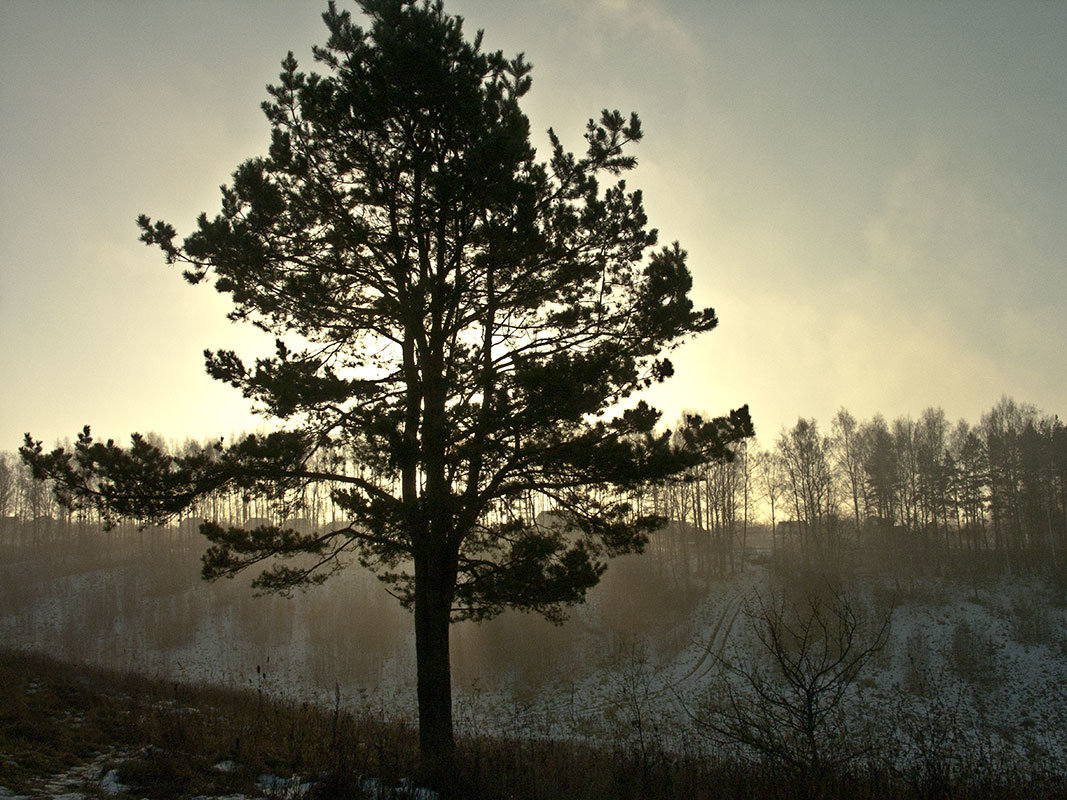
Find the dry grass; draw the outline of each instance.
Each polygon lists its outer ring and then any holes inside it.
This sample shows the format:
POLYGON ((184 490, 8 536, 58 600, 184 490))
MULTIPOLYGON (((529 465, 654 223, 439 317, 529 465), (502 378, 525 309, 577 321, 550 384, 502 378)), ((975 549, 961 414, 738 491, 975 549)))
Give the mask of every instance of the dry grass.
MULTIPOLYGON (((331 710, 273 700, 256 691, 237 691, 152 680, 137 675, 64 664, 35 654, 0 652, 0 786, 16 792, 39 793, 47 780, 107 753, 99 773, 115 766, 131 797, 174 798, 253 791, 257 776, 266 773, 281 775, 372 774, 392 778, 411 773, 414 763, 416 742, 412 729, 369 717, 356 717, 339 708, 331 710), (237 767, 231 772, 219 771, 213 765, 232 760, 237 767)), ((362 797, 356 790, 346 796, 362 797)))
MULTIPOLYGON (((317 782, 311 795, 321 798, 361 798, 358 776, 374 776, 389 784, 416 772, 416 735, 410 727, 338 707, 327 709, 273 700, 256 691, 234 691, 151 680, 144 677, 59 663, 36 655, 0 652, 0 785, 14 792, 47 797, 46 782, 80 764, 92 764, 88 788, 76 787, 89 797, 100 796, 99 777, 114 767, 130 798, 189 798, 198 795, 265 794, 255 787, 256 776, 266 772, 285 777, 298 774, 317 782), (221 761, 234 761, 235 770, 225 773, 214 767, 221 761)), ((804 787, 772 768, 723 759, 699 745, 690 753, 669 753, 653 747, 637 751, 623 737, 598 747, 556 741, 469 738, 458 741, 458 797, 508 800, 635 798, 847 798, 853 800, 931 797, 1051 798, 1067 795, 1067 776, 1027 779, 997 771, 944 781, 874 770, 851 776, 830 776, 804 787)))

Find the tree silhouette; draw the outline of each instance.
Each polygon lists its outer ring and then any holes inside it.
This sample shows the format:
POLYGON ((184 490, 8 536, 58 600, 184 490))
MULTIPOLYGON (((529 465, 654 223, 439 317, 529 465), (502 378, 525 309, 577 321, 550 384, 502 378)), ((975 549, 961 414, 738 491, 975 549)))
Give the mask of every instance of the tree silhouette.
POLYGON ((208 374, 241 390, 260 412, 285 424, 272 434, 171 456, 135 434, 130 448, 93 441, 87 427, 72 450, 45 451, 29 437, 21 453, 39 477, 52 477, 62 503, 95 505, 106 519, 168 520, 207 493, 224 487, 270 498, 285 510, 310 482, 332 481, 347 524, 311 534, 264 525, 252 531, 205 523, 204 577, 230 576, 251 565, 263 565, 257 587, 287 592, 355 561, 373 569, 414 613, 421 751, 425 776, 441 784, 449 774, 453 749, 448 635, 450 620, 489 617, 509 606, 557 617, 596 583, 609 556, 640 550, 659 520, 633 510, 626 493, 709 459, 730 457, 729 444, 753 432, 746 407, 713 421, 690 417, 682 442, 654 430, 660 414, 641 401, 622 411, 619 403, 674 372, 664 352, 717 324, 713 310, 693 308, 685 252, 676 244, 657 249, 638 193, 617 178, 637 163, 627 148, 641 138, 639 118, 608 110, 587 125, 583 157, 568 153, 550 129, 550 159, 537 162, 519 100, 530 87, 529 64, 464 40, 461 18, 445 15, 440 1, 358 0, 370 23, 364 31, 332 3, 324 16, 330 39, 313 53, 327 74, 303 74, 290 52, 263 108, 272 129, 269 155, 242 163, 222 191, 222 211, 178 244, 172 225, 140 216, 141 240, 162 250, 192 284, 207 280, 233 300, 232 319, 251 323, 277 337, 276 355, 247 366, 233 351, 205 352, 208 374), (554 524, 539 524, 519 501, 534 492, 552 504, 554 524), (322 451, 343 452, 359 470, 313 468, 312 456, 322 451))
POLYGON ((888 642, 891 617, 888 613, 866 620, 856 602, 844 589, 829 583, 800 598, 754 596, 746 610, 763 657, 751 662, 719 658, 716 670, 716 688, 699 714, 693 716, 699 730, 719 743, 739 745, 798 776, 798 796, 813 794, 819 780, 870 753, 872 742, 849 725, 846 699, 869 663, 888 642))

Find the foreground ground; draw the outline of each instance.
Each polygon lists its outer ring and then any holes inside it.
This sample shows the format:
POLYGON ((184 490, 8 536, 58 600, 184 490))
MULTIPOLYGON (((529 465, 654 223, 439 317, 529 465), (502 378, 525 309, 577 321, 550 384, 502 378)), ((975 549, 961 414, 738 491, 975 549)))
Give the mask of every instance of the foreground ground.
MULTIPOLYGON (((213 689, 64 664, 35 655, 0 652, 0 797, 103 798, 247 798, 262 797, 355 798, 429 796, 425 793, 393 791, 415 772, 415 738, 411 727, 338 707, 324 708, 275 701, 260 692, 213 689)), ((460 798, 667 798, 774 797, 877 798, 946 797, 1049 798, 1067 796, 1067 775, 1025 776, 1002 768, 961 774, 900 773, 867 769, 853 776, 806 780, 761 766, 727 761, 707 749, 668 753, 654 747, 623 750, 611 744, 601 748, 556 741, 467 737, 460 742, 460 798)))

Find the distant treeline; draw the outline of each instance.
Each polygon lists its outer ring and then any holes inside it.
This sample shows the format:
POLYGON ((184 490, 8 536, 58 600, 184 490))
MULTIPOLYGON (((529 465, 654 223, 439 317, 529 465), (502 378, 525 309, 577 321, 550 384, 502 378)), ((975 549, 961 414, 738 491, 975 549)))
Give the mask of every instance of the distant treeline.
MULTIPOLYGON (((234 490, 212 492, 199 500, 176 524, 195 528, 195 523, 204 520, 234 525, 277 524, 286 521, 297 527, 311 529, 318 528, 338 519, 339 509, 332 503, 332 491, 338 487, 320 483, 308 485, 294 504, 301 516, 286 520, 276 519, 277 511, 266 498, 253 496, 234 490)), ((0 521, 16 521, 22 523, 56 523, 101 524, 102 520, 97 510, 89 507, 72 512, 56 502, 49 482, 36 482, 17 454, 0 453, 0 521)), ((209 446, 190 439, 178 444, 165 442, 159 435, 149 434, 143 437, 166 452, 193 452, 209 446)), ((345 458, 342 453, 319 454, 318 458, 331 460, 330 469, 336 469, 335 461, 345 458)), ((356 465, 350 463, 339 471, 347 475, 347 470, 359 470, 356 465)), ((68 440, 63 445, 69 452, 74 449, 68 440)))
MULTIPOLYGON (((927 408, 917 418, 857 420, 843 407, 824 429, 813 419, 799 419, 793 427, 782 430, 771 447, 750 439, 741 445, 732 461, 713 462, 665 485, 649 486, 634 498, 636 511, 657 513, 671 521, 672 536, 653 537, 650 547, 669 562, 684 565, 680 578, 720 576, 744 567, 745 552, 794 553, 803 560, 838 558, 857 552, 880 555, 883 565, 941 571, 971 565, 1054 575, 1067 585, 1067 427, 1060 419, 1005 397, 977 422, 950 422, 941 408, 927 408)), ((184 521, 190 527, 202 519, 246 526, 267 523, 314 529, 339 518, 329 484, 308 485, 295 507, 297 516, 280 520, 268 501, 232 491, 214 493, 202 499, 184 521)), ((56 504, 49 487, 34 481, 15 454, 0 454, 0 518, 7 520, 97 523, 93 509, 68 512, 56 504)), ((550 508, 543 498, 530 497, 521 509, 507 509, 506 514, 531 519, 550 508)), ((345 470, 361 469, 342 452, 320 456, 345 463, 345 470)), ((191 441, 170 448, 178 450, 203 446, 191 441)))
POLYGON ((714 463, 693 471, 685 481, 649 490, 645 502, 664 515, 704 534, 712 549, 716 570, 738 569, 754 521, 769 527, 769 540, 760 543, 775 553, 784 547, 806 561, 847 556, 859 552, 880 557, 881 565, 938 572, 970 566, 1053 575, 1067 586, 1067 427, 1060 419, 1005 397, 976 423, 949 421, 941 408, 927 408, 917 419, 903 416, 888 423, 881 415, 859 422, 843 407, 824 429, 813 419, 799 419, 793 427, 781 431, 771 447, 749 440, 730 463, 714 463))

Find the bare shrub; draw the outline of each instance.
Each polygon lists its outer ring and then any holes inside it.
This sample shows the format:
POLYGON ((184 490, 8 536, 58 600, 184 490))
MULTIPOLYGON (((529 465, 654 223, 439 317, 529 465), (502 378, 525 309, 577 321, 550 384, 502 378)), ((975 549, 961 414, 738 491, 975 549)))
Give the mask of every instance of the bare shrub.
POLYGON ((630 754, 640 768, 639 775, 643 795, 649 793, 656 782, 662 779, 670 759, 664 737, 663 723, 658 710, 660 698, 655 685, 655 666, 650 662, 646 647, 642 644, 633 644, 630 656, 623 665, 617 679, 617 695, 619 699, 617 707, 609 707, 606 711, 606 718, 616 721, 616 729, 621 735, 616 745, 630 754))
POLYGON ((976 733, 972 726, 967 725, 962 710, 965 695, 962 687, 958 686, 953 690, 942 687, 932 687, 927 682, 923 694, 927 702, 915 703, 909 698, 901 696, 894 715, 895 746, 892 753, 886 753, 887 761, 904 764, 927 796, 934 797, 945 795, 972 766, 973 755, 976 749, 976 733))
POLYGON ((1039 596, 1030 595, 1016 599, 1009 610, 1009 623, 1013 638, 1017 641, 1024 644, 1040 644, 1051 643, 1054 639, 1056 628, 1048 607, 1041 600, 1039 596))
POLYGON ((928 696, 931 692, 931 655, 929 641, 923 630, 916 628, 908 636, 904 644, 904 655, 907 661, 903 674, 903 688, 910 694, 923 697, 928 696))
POLYGON ((977 630, 968 621, 964 620, 956 625, 948 648, 947 661, 950 668, 960 677, 975 684, 988 687, 1000 682, 1000 667, 997 657, 995 644, 990 636, 977 630))
POLYGON ((757 594, 746 611, 764 658, 739 663, 720 658, 713 692, 694 719, 697 730, 721 744, 734 747, 796 773, 805 781, 829 775, 871 752, 871 739, 856 729, 856 719, 847 713, 847 699, 854 699, 863 688, 858 682, 860 674, 888 639, 890 617, 887 613, 877 620, 866 620, 857 610, 857 601, 842 591, 831 588, 800 601, 780 595, 770 602, 757 594))

